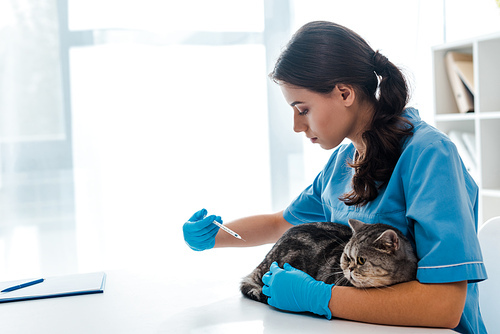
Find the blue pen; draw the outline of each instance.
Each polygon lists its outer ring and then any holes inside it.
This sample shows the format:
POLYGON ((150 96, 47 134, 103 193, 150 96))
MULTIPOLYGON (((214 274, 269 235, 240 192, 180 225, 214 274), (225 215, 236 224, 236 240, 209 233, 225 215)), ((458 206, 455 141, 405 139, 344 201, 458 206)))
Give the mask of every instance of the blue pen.
POLYGON ((40 279, 39 279, 21 284, 7 288, 1 291, 0 292, 2 293, 9 292, 27 287, 33 285, 43 282, 45 280, 42 278, 40 279))

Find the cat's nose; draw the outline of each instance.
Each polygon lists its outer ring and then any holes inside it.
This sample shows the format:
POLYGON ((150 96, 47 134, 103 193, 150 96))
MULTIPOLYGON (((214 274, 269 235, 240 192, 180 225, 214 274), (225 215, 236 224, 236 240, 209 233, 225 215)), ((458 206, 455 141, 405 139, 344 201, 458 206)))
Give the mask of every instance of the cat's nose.
POLYGON ((349 267, 350 272, 352 272, 354 270, 354 266, 350 266, 352 267, 349 267))

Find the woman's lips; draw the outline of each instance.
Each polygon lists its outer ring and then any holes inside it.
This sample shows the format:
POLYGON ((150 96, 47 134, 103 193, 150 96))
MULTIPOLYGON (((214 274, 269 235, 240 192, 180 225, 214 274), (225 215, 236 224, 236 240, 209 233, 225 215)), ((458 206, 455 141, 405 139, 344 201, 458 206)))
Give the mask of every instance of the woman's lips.
POLYGON ((313 137, 311 139, 310 137, 310 141, 313 143, 316 143, 318 139, 317 137, 313 137))

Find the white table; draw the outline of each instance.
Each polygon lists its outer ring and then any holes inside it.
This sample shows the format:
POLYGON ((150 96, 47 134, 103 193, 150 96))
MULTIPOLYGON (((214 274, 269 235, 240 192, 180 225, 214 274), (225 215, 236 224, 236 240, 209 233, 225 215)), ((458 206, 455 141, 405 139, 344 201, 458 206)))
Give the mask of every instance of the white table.
POLYGON ((69 333, 73 334, 82 333, 171 333, 175 334, 190 333, 212 333, 217 334, 272 333, 371 333, 455 333, 449 330, 382 326, 333 319, 329 321, 323 318, 302 314, 293 314, 279 311, 266 305, 243 298, 237 290, 237 282, 228 284, 217 279, 203 277, 203 272, 197 277, 185 278, 181 281, 174 280, 176 270, 171 268, 170 273, 133 272, 124 270, 108 271, 105 292, 101 294, 28 301, 0 304, 0 326, 2 334, 19 333, 69 333))

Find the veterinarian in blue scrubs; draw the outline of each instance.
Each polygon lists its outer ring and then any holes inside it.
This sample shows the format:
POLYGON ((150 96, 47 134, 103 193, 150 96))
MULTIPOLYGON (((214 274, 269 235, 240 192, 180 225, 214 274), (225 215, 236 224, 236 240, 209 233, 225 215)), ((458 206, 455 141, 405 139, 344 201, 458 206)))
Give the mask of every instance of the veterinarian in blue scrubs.
POLYGON ((421 120, 417 110, 407 107, 408 91, 405 79, 398 68, 351 30, 331 22, 311 22, 300 29, 292 38, 278 60, 270 77, 281 87, 285 100, 292 108, 295 132, 302 132, 314 143, 333 152, 329 161, 313 182, 282 212, 239 219, 226 225, 246 238, 245 244, 226 233, 218 233, 218 227, 211 223, 214 219, 223 220, 219 217, 206 215, 204 210, 197 212, 183 226, 186 244, 197 251, 218 247, 245 246, 275 242, 290 226, 309 222, 328 221, 346 224, 349 217, 369 223, 387 223, 401 230, 413 244, 418 260, 417 280, 379 289, 363 289, 325 284, 294 268, 273 265, 263 279, 263 292, 270 297, 267 303, 279 309, 296 312, 312 312, 329 318, 334 317, 379 324, 452 328, 461 333, 487 333, 479 311, 477 282, 487 278, 477 237, 478 188, 464 166, 453 143, 443 134, 421 120), (346 138, 351 139, 349 144, 340 144, 346 138))

